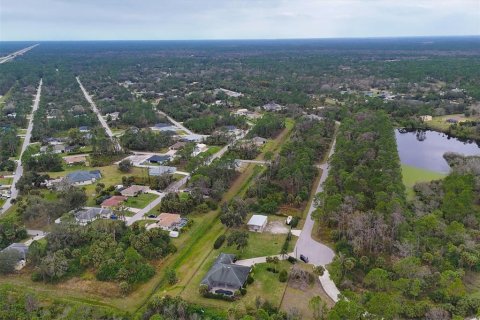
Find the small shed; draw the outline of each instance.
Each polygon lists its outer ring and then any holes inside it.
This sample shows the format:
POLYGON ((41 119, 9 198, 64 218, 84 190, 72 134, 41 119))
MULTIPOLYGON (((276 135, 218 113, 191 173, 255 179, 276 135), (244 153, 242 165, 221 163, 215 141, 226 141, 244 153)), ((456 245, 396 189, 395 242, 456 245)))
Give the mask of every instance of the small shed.
POLYGON ((249 231, 256 232, 263 232, 266 226, 268 221, 268 217, 264 215, 252 215, 252 216, 248 222, 247 225, 249 229, 249 231))

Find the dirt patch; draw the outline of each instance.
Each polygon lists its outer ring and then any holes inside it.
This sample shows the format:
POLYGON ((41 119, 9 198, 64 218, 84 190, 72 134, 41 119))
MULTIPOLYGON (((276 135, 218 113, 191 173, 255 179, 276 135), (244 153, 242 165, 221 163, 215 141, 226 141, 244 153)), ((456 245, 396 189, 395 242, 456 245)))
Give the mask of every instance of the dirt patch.
POLYGON ((283 221, 270 221, 267 225, 265 229, 265 231, 273 234, 286 234, 289 232, 289 228, 287 227, 283 221))
POLYGON ((78 278, 72 278, 58 285, 59 289, 64 290, 80 291, 86 293, 100 295, 104 297, 119 297, 121 296, 119 288, 117 284, 109 282, 102 282, 94 280, 86 280, 78 278))

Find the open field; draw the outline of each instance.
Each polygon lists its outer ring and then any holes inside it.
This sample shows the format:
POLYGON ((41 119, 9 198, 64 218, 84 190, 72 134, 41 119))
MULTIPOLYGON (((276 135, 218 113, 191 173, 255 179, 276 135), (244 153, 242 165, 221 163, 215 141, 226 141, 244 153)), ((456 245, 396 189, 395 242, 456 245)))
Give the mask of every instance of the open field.
POLYGON ((408 165, 402 164, 402 173, 403 181, 407 190, 407 198, 412 199, 414 195, 413 187, 416 183, 421 182, 426 182, 434 180, 442 179, 446 176, 445 174, 427 170, 408 165))
MULTIPOLYGON (((261 233, 253 232, 248 232, 249 237, 247 247, 239 250, 234 246, 226 246, 226 241, 221 248, 212 252, 215 257, 221 252, 235 254, 239 260, 242 259, 247 259, 257 257, 276 255, 280 254, 283 245, 287 236, 286 234, 273 234, 266 232, 261 233)), ((294 245, 297 239, 294 235, 289 244, 289 248, 288 252, 292 252, 294 248, 294 245)))
POLYGON ((467 117, 463 114, 450 114, 452 115, 447 115, 443 116, 435 117, 430 121, 426 122, 426 124, 429 128, 436 129, 441 131, 445 131, 449 128, 451 124, 446 122, 447 119, 455 119, 459 121, 459 122, 468 121, 478 121, 480 117, 467 117))

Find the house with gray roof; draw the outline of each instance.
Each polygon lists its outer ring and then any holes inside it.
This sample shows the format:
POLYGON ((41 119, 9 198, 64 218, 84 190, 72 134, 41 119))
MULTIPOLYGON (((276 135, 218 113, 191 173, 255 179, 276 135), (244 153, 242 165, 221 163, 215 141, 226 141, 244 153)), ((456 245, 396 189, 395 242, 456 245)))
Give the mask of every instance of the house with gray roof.
POLYGON ((165 174, 171 174, 175 173, 177 169, 176 167, 166 166, 155 166, 153 167, 149 167, 149 175, 152 176, 159 176, 165 174))
POLYGON ((5 253, 11 251, 12 251, 18 254, 18 259, 17 263, 15 267, 16 270, 20 270, 25 266, 28 252, 28 248, 25 244, 21 243, 13 243, 10 245, 1 251, 0 250, 1 253, 5 253))
POLYGON ((233 264, 236 259, 235 255, 221 253, 211 268, 201 282, 201 285, 205 285, 211 293, 218 294, 222 294, 228 296, 233 296, 235 292, 244 286, 252 267, 233 264))
POLYGON ((87 171, 80 170, 68 174, 65 178, 68 182, 75 186, 88 185, 94 183, 101 178, 101 174, 99 170, 87 171))
POLYGON ((109 218, 113 213, 113 211, 107 208, 88 207, 84 207, 84 208, 77 210, 74 214, 76 222, 81 225, 86 225, 86 224, 95 220, 99 218, 109 218))
POLYGON ((266 104, 261 107, 266 111, 270 111, 274 112, 276 111, 280 111, 286 108, 287 107, 278 104, 274 102, 270 102, 266 104))

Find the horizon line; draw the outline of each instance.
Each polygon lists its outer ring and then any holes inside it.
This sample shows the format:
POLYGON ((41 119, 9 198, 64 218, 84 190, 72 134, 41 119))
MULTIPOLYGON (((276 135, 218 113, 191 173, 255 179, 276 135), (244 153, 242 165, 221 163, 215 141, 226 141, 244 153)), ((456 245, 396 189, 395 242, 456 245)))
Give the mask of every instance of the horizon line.
POLYGON ((127 42, 140 41, 146 42, 151 41, 160 41, 164 42, 173 41, 181 42, 192 41, 196 41, 200 42, 205 41, 274 41, 297 40, 361 40, 384 39, 401 39, 424 38, 480 38, 480 34, 469 34, 464 35, 412 35, 390 36, 374 36, 330 37, 314 37, 284 38, 218 38, 220 39, 213 38, 191 39, 81 39, 62 39, 54 40, 50 39, 36 40, 4 40, 0 39, 0 43, 13 42, 106 42, 123 41, 127 42))

